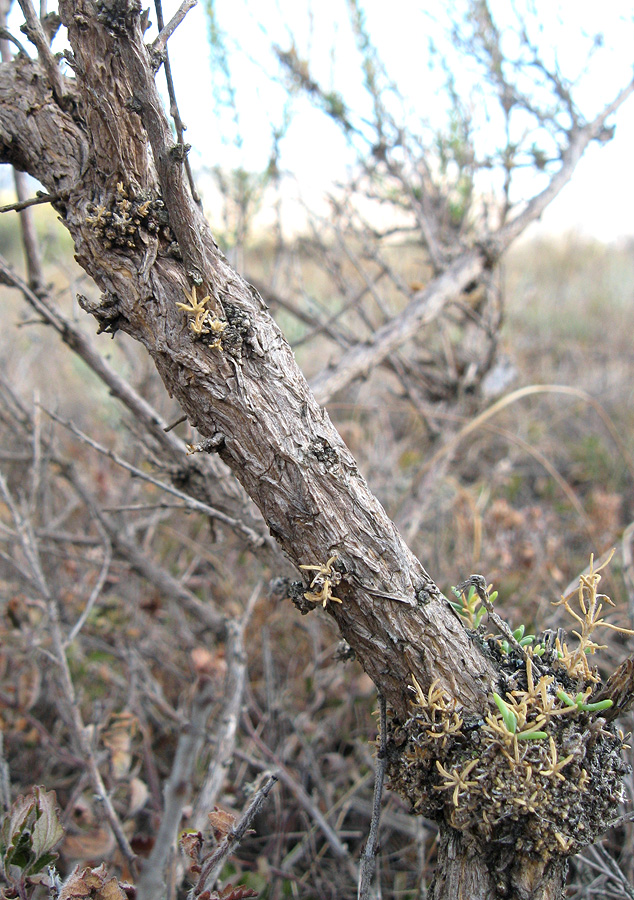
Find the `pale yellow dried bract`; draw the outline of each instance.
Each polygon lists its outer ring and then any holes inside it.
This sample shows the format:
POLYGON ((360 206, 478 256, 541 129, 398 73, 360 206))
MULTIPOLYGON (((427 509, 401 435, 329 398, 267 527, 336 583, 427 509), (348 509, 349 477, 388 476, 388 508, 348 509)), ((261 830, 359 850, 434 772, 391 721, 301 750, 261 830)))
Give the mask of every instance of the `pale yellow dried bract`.
POLYGON ((210 299, 209 295, 197 300, 196 285, 191 287, 191 294, 183 290, 187 303, 176 303, 177 307, 185 311, 189 318, 189 327, 193 333, 200 336, 206 334, 215 333, 219 335, 211 347, 221 347, 221 334, 227 326, 226 322, 220 320, 207 308, 207 304, 210 299))
POLYGON ((332 586, 341 583, 342 575, 331 567, 338 557, 332 556, 325 565, 300 565, 298 568, 309 571, 313 571, 316 573, 312 579, 310 585, 311 589, 317 589, 304 593, 304 598, 314 603, 321 603, 324 609, 329 601, 338 603, 342 603, 342 600, 332 594, 332 586))
POLYGON ((447 771, 437 759, 436 762, 436 767, 445 780, 443 784, 438 786, 434 786, 434 790, 452 790, 452 800, 454 807, 458 806, 460 792, 466 792, 472 787, 478 786, 476 780, 467 780, 467 777, 479 762, 479 759, 474 759, 465 765, 461 771, 457 766, 451 771, 447 771))

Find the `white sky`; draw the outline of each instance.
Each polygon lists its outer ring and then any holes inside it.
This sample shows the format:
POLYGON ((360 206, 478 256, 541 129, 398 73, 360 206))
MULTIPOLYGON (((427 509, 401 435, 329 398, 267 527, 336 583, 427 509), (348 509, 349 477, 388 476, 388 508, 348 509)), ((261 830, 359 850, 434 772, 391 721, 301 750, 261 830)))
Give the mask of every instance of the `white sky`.
MULTIPOLYGON (((324 87, 341 91, 351 106, 362 108, 366 99, 360 84, 358 55, 347 26, 346 0, 248 0, 215 0, 218 21, 226 33, 240 117, 241 148, 237 150, 234 141, 235 130, 228 114, 218 118, 213 94, 204 0, 200 0, 170 40, 169 50, 181 114, 188 127, 186 138, 192 145, 191 160, 195 169, 217 165, 262 170, 269 159, 271 126, 280 122, 287 94, 272 78, 278 68, 270 48, 274 42, 287 49, 295 38, 300 55, 310 55, 312 72, 324 87)), ((579 165, 572 180, 534 228, 551 233, 574 229, 607 241, 634 234, 634 181, 632 173, 634 138, 634 97, 630 98, 613 119, 617 131, 613 140, 605 146, 591 145, 579 165)), ((601 29, 607 43, 584 85, 582 109, 590 116, 625 84, 632 73, 634 37, 631 0, 609 0, 601 5, 594 0, 532 0, 537 8, 547 50, 565 65, 578 66, 583 55, 581 28, 590 36, 601 29)), ((432 121, 444 111, 439 79, 426 68, 428 36, 441 40, 439 24, 427 11, 443 18, 450 1, 392 0, 388 7, 384 0, 363 0, 369 29, 391 78, 398 86, 415 115, 432 121)), ((282 145, 284 169, 292 172, 303 195, 314 202, 335 180, 343 178, 351 157, 339 130, 305 100, 296 99, 293 104, 293 123, 282 145)), ((494 12, 511 17, 509 0, 490 0, 494 12)), ((169 21, 181 0, 164 0, 164 18, 169 21)), ((17 8, 9 21, 16 33, 22 18, 17 8)), ((165 83, 161 72, 158 85, 165 83)))
MULTIPOLYGON (((271 121, 279 121, 285 95, 281 88, 272 84, 268 76, 277 70, 269 46, 275 41, 287 50, 294 34, 301 55, 312 48, 313 70, 321 84, 341 90, 352 104, 363 102, 357 53, 348 31, 345 0, 323 0, 313 5, 307 0, 215 0, 218 20, 228 36, 228 46, 240 42, 231 61, 240 115, 243 144, 239 154, 233 145, 231 122, 219 123, 214 111, 207 39, 207 22, 201 4, 191 11, 168 44, 181 113, 188 127, 186 138, 193 146, 192 165, 243 165, 247 168, 265 167, 268 158, 271 121)), ((632 174, 634 138, 634 97, 630 98, 613 119, 617 131, 609 145, 589 147, 572 180, 534 229, 552 232, 574 229, 607 241, 634 234, 634 181, 632 174)), ((630 0, 614 0, 598 5, 595 0, 535 0, 542 25, 561 64, 578 65, 583 53, 579 32, 584 26, 589 36, 600 30, 605 34, 606 48, 584 86, 582 107, 589 117, 626 83, 632 72, 634 32, 626 20, 632 15, 630 0)), ((445 4, 395 0, 389 6, 382 0, 364 0, 369 29, 389 73, 418 114, 432 119, 443 101, 425 66, 426 42, 434 24, 422 7, 441 9, 445 4)), ((295 121, 282 146, 284 167, 293 172, 302 191, 313 197, 343 175, 350 158, 338 129, 304 103, 295 103, 295 121)), ((168 20, 179 4, 174 0, 165 0, 164 17, 168 20)), ((492 8, 509 9, 508 0, 492 0, 492 8)))

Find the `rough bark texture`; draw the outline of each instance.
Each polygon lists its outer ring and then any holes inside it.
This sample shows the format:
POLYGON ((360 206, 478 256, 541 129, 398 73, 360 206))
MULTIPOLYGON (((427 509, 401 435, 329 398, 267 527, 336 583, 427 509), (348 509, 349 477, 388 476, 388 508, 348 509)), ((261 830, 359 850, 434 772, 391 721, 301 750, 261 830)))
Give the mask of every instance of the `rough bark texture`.
MULTIPOLYGON (((327 610, 388 703, 397 722, 410 717, 412 673, 426 691, 436 678, 466 716, 479 717, 498 682, 498 670, 481 645, 470 636, 419 561, 414 557, 359 473, 355 461, 310 391, 291 350, 256 290, 233 271, 219 250, 187 186, 183 169, 184 147, 175 144, 153 79, 158 63, 144 43, 139 20, 140 6, 132 0, 101 2, 60 0, 60 13, 73 51, 67 58, 76 76, 51 89, 45 66, 23 57, 0 67, 0 159, 32 174, 51 192, 62 196, 55 204, 74 241, 77 259, 104 292, 97 306, 81 301, 106 331, 123 330, 147 348, 166 387, 214 451, 228 465, 259 508, 272 534, 295 565, 324 565, 330 558, 342 579, 334 591, 343 603, 328 602, 327 610), (225 328, 216 334, 194 334, 191 317, 179 306, 196 287, 198 301, 208 295, 208 309, 225 328)), ((380 359, 426 320, 451 292, 459 291, 502 251, 515 231, 493 248, 476 249, 419 298, 420 314, 405 327, 378 336, 373 355, 361 350, 336 385, 325 376, 317 386, 323 396, 380 359)), ((494 866, 451 829, 444 833, 434 898, 500 896, 494 866)), ((564 867, 561 857, 539 865, 519 856, 506 876, 511 896, 550 898, 560 893, 564 867)), ((580 142, 584 145, 594 136, 589 130, 580 142)))
POLYGON ((552 858, 545 863, 542 859, 517 855, 510 851, 503 860, 497 859, 491 867, 483 865, 484 855, 481 847, 469 843, 459 834, 451 829, 441 828, 438 850, 437 873, 428 893, 429 900, 495 900, 499 898, 515 898, 519 900, 559 900, 563 895, 567 863, 563 858, 552 858))
POLYGON ((68 29, 77 81, 65 81, 64 109, 56 102, 39 65, 21 58, 3 68, 0 79, 3 101, 0 136, 2 157, 36 176, 51 192, 65 192, 58 208, 75 242, 77 259, 104 292, 99 306, 91 310, 103 328, 124 330, 147 347, 166 386, 204 437, 212 439, 222 459, 229 465, 262 512, 271 531, 294 564, 321 564, 334 555, 345 577, 338 591, 344 603, 328 606, 358 657, 396 712, 407 713, 407 680, 414 671, 424 684, 439 676, 471 708, 480 708, 495 676, 492 666, 474 645, 424 569, 409 551, 359 473, 352 458, 327 416, 314 400, 288 346, 255 290, 231 269, 217 247, 185 183, 179 147, 175 148, 156 87, 150 55, 143 42, 136 10, 118 5, 112 9, 87 3, 61 3, 60 13, 68 29), (185 313, 176 306, 196 284, 199 298, 209 293, 212 311, 229 325, 219 349, 195 338, 185 313))

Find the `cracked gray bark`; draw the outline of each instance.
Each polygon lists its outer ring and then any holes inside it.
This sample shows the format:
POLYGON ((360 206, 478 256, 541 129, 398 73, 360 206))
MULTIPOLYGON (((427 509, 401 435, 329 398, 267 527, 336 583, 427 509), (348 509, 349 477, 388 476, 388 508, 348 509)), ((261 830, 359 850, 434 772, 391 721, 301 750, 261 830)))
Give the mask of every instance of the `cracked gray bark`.
MULTIPOLYGON (((37 61, 21 57, 0 67, 0 159, 34 175, 51 192, 62 196, 55 206, 74 241, 77 260, 103 291, 99 304, 82 303, 106 331, 122 330, 147 348, 167 389, 204 438, 208 439, 257 505, 275 539, 295 566, 323 564, 333 556, 343 579, 336 592, 343 602, 326 608, 398 719, 409 716, 411 673, 425 689, 437 678, 467 713, 480 714, 498 677, 492 662, 471 639, 421 563, 412 554, 357 469, 355 461, 310 390, 285 339, 256 291, 227 264, 189 191, 183 169, 183 147, 175 146, 153 77, 158 63, 145 46, 135 2, 60 1, 60 12, 73 51, 67 58, 76 76, 50 85, 46 69, 37 61), (177 306, 196 285, 199 298, 208 295, 210 312, 228 324, 218 347, 192 333, 187 314, 177 306)), ((474 251, 459 264, 459 274, 447 285, 448 272, 429 287, 423 302, 432 308, 495 261, 512 237, 474 251)), ((496 896, 495 876, 481 856, 468 853, 462 845, 459 850, 460 881, 472 885, 471 898, 496 896)), ((433 897, 454 897, 457 843, 448 848, 433 897)), ((424 323, 424 315, 403 330, 376 336, 375 362, 424 323)), ((555 897, 563 869, 561 864, 534 876, 542 891, 517 896, 555 897)), ((348 381, 368 367, 368 356, 346 368, 348 381)), ((317 386, 321 397, 330 395, 338 387, 325 376, 317 386)), ((598 135, 599 125, 587 132, 578 146, 598 135)), ((516 881, 519 890, 523 876, 520 859, 516 881)))
POLYGON ((328 605, 341 630, 395 711, 406 714, 408 699, 405 683, 413 671, 423 684, 439 677, 470 706, 481 707, 495 672, 468 636, 420 562, 414 558, 368 487, 326 413, 315 402, 287 344, 256 291, 228 266, 190 195, 154 81, 153 61, 144 45, 136 9, 116 7, 111 13, 90 3, 62 3, 60 13, 69 33, 75 79, 66 79, 62 101, 57 103, 39 63, 21 58, 1 68, 0 152, 5 160, 32 173, 50 192, 64 195, 56 207, 74 239, 77 259, 103 291, 100 305, 91 310, 103 328, 123 330, 147 347, 165 384, 203 437, 216 440, 219 454, 257 504, 274 536, 295 565, 323 563, 334 554, 347 575, 339 591, 345 603, 328 605), (110 246, 95 223, 98 208, 115 209, 120 183, 137 204, 160 197, 168 213, 171 232, 153 233, 138 228, 131 247, 110 246), (186 315, 177 306, 196 283, 199 296, 210 294, 210 307, 219 318, 241 320, 236 343, 213 349, 190 332, 186 315), (173 258, 175 239, 183 259, 173 258), (448 656, 447 646, 455 647, 457 658, 448 656))

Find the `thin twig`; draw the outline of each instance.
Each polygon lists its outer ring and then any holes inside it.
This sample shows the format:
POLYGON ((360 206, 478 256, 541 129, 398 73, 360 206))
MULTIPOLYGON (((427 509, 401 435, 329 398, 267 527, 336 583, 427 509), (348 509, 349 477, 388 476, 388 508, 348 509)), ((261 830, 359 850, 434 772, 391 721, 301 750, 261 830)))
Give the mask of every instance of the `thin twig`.
POLYGON ((223 862, 229 854, 241 841, 248 829, 253 819, 263 804, 271 790, 278 780, 277 774, 270 774, 259 788, 235 827, 232 828, 221 843, 206 861, 198 881, 192 892, 192 897, 198 897, 205 888, 206 883, 212 879, 223 862))
MULTIPOLYGON (((184 19, 187 14, 193 7, 197 5, 198 0, 185 0, 170 21, 164 27, 159 24, 161 29, 159 34, 150 46, 150 51, 157 56, 161 56, 165 50, 167 42, 176 29, 184 19)), ((157 9, 157 19, 159 16, 157 9)))
MULTIPOLYGON (((291 871, 314 845, 314 835, 318 828, 317 824, 313 823, 311 827, 304 829, 301 839, 286 855, 282 862, 281 868, 283 872, 290 875, 291 871)), ((353 785, 332 804, 325 814, 328 819, 337 811, 350 807, 357 808, 355 795, 364 788, 371 777, 372 773, 368 772, 357 779, 353 785)), ((348 869, 355 883, 359 883, 358 869, 350 862, 348 865, 348 869)), ((241 758, 258 768, 263 765, 244 753, 241 758)), ((364 811, 366 818, 370 817, 371 811, 368 809, 364 811)), ((338 831, 339 835, 344 838, 347 834, 343 831, 338 831)))
POLYGON ((626 897, 634 899, 634 889, 616 861, 601 844, 597 843, 591 847, 586 852, 593 854, 597 859, 596 863, 586 857, 585 853, 581 857, 585 864, 600 871, 620 889, 626 897))
POLYGON ((292 776, 284 764, 280 761, 276 755, 261 739, 246 715, 243 718, 250 736, 260 751, 276 766, 279 778, 291 792, 300 804, 317 824, 331 848, 335 856, 339 859, 349 859, 349 852, 346 845, 342 843, 336 832, 330 825, 304 789, 292 776))
POLYGON ((374 369, 393 351, 416 335, 440 315, 450 301, 465 290, 469 283, 478 280, 486 268, 490 267, 525 229, 538 218, 570 180, 578 161, 589 144, 602 136, 606 121, 634 92, 634 78, 593 120, 570 134, 570 143, 563 153, 561 166, 544 189, 531 200, 515 218, 485 238, 481 245, 468 252, 461 253, 453 263, 415 295, 406 308, 376 330, 371 340, 363 344, 356 344, 342 354, 335 366, 327 366, 312 379, 311 386, 318 403, 325 404, 337 392, 374 369))
POLYGON ((202 513, 227 525, 246 536, 251 543, 259 545, 263 540, 248 527, 238 520, 207 504, 192 497, 170 484, 166 483, 133 465, 83 432, 69 420, 65 420, 49 410, 44 409, 47 415, 72 433, 83 442, 111 460, 139 479, 146 481, 164 491, 181 499, 188 508, 202 513))
POLYGON ((0 730, 0 804, 3 813, 7 813, 11 805, 11 797, 10 782, 9 767, 4 754, 4 749, 3 732, 0 730))
POLYGON ((163 567, 145 555, 134 541, 116 525, 114 521, 101 510, 93 496, 80 480, 71 464, 56 460, 64 476, 87 507, 95 521, 100 523, 109 537, 113 547, 130 565, 140 576, 156 587, 160 594, 182 605, 216 634, 223 633, 225 626, 225 617, 211 601, 204 602, 183 585, 163 567))
POLYGON ((170 424, 163 427, 163 432, 167 433, 174 429, 177 425, 181 424, 186 421, 187 421, 188 417, 185 413, 170 424))
MULTIPOLYGON (((30 207, 47 203, 52 203, 63 198, 64 195, 59 193, 53 194, 49 194, 38 192, 36 197, 6 205, 0 207, 0 213, 12 211, 21 211, 30 207)), ((0 36, 2 36, 2 29, 0 29, 0 36)))
MULTIPOLYGON (((186 444, 176 434, 168 434, 170 429, 156 410, 121 377, 95 349, 84 333, 79 329, 55 307, 48 293, 35 293, 23 279, 13 271, 6 260, 0 254, 0 280, 17 288, 31 307, 41 315, 45 323, 53 327, 62 339, 89 367, 107 386, 111 394, 123 404, 158 443, 162 450, 178 463, 179 467, 192 468, 195 472, 200 473, 200 462, 192 460, 186 456, 186 444)), ((205 478, 210 496, 220 491, 223 505, 240 506, 240 516, 231 517, 238 525, 238 530, 244 538, 249 534, 255 536, 255 543, 250 542, 255 550, 265 550, 276 553, 274 543, 265 532, 261 520, 249 515, 250 525, 246 533, 243 525, 245 517, 248 513, 245 509, 246 504, 238 494, 234 495, 224 488, 226 479, 222 477, 227 470, 216 458, 205 456, 205 478)))
MULTIPOLYGON (((164 50, 164 59, 163 63, 165 73, 170 104, 170 113, 173 118, 179 144, 184 147, 185 146, 184 135, 185 127, 181 119, 176 98, 174 84, 172 76, 167 47, 165 45, 164 50)), ((201 207, 201 199, 196 189, 192 171, 187 155, 184 156, 184 165, 192 197, 197 205, 201 207)), ((161 0, 154 0, 159 32, 158 41, 165 28, 161 0)))
POLYGON ((379 693, 380 731, 380 744, 377 755, 372 815, 368 839, 360 860, 358 891, 358 900, 367 900, 370 896, 370 888, 376 862, 378 832, 381 810, 381 803, 384 780, 387 763, 387 727, 386 704, 385 698, 379 693))
POLYGON ((35 46, 40 60, 48 76, 53 93, 57 101, 61 102, 63 98, 63 78, 57 61, 50 47, 40 20, 30 0, 19 0, 19 4, 25 17, 26 23, 26 34, 35 46))
POLYGON ((14 272, 5 258, 0 255, 0 278, 2 282, 13 286, 20 291, 28 304, 41 316, 44 323, 51 326, 68 346, 72 349, 105 384, 112 395, 122 402, 126 407, 161 444, 163 448, 180 457, 185 453, 185 444, 175 436, 166 437, 162 429, 166 423, 158 413, 125 381, 114 370, 95 349, 82 331, 78 328, 55 307, 50 294, 36 294, 20 276, 14 272))
POLYGON ((29 55, 24 47, 17 38, 16 39, 6 27, 0 27, 0 39, 8 41, 14 44, 22 55, 28 58, 29 55))
POLYGON ((95 519, 95 524, 102 538, 104 549, 104 556, 99 574, 82 612, 66 638, 65 646, 69 646, 74 641, 86 622, 97 600, 100 596, 108 575, 113 556, 112 547, 111 543, 105 530, 99 521, 95 519))
MULTIPOLYGON (((77 496, 86 507, 94 521, 100 525, 107 536, 115 552, 125 559, 133 570, 155 587, 161 595, 184 607, 216 634, 223 633, 225 626, 225 617, 212 602, 202 600, 182 584, 163 567, 147 556, 123 529, 109 516, 104 512, 91 492, 83 483, 77 474, 73 465, 60 457, 51 455, 51 461, 59 467, 63 478, 69 483, 77 496)), ((0 373, 0 387, 5 395, 5 403, 9 404, 14 417, 19 423, 29 437, 33 429, 30 414, 15 394, 11 386, 0 373)), ((18 570, 21 577, 28 578, 28 574, 20 570, 12 559, 7 556, 5 561, 18 570)), ((5 558, 1 551, 0 558, 5 558)))

